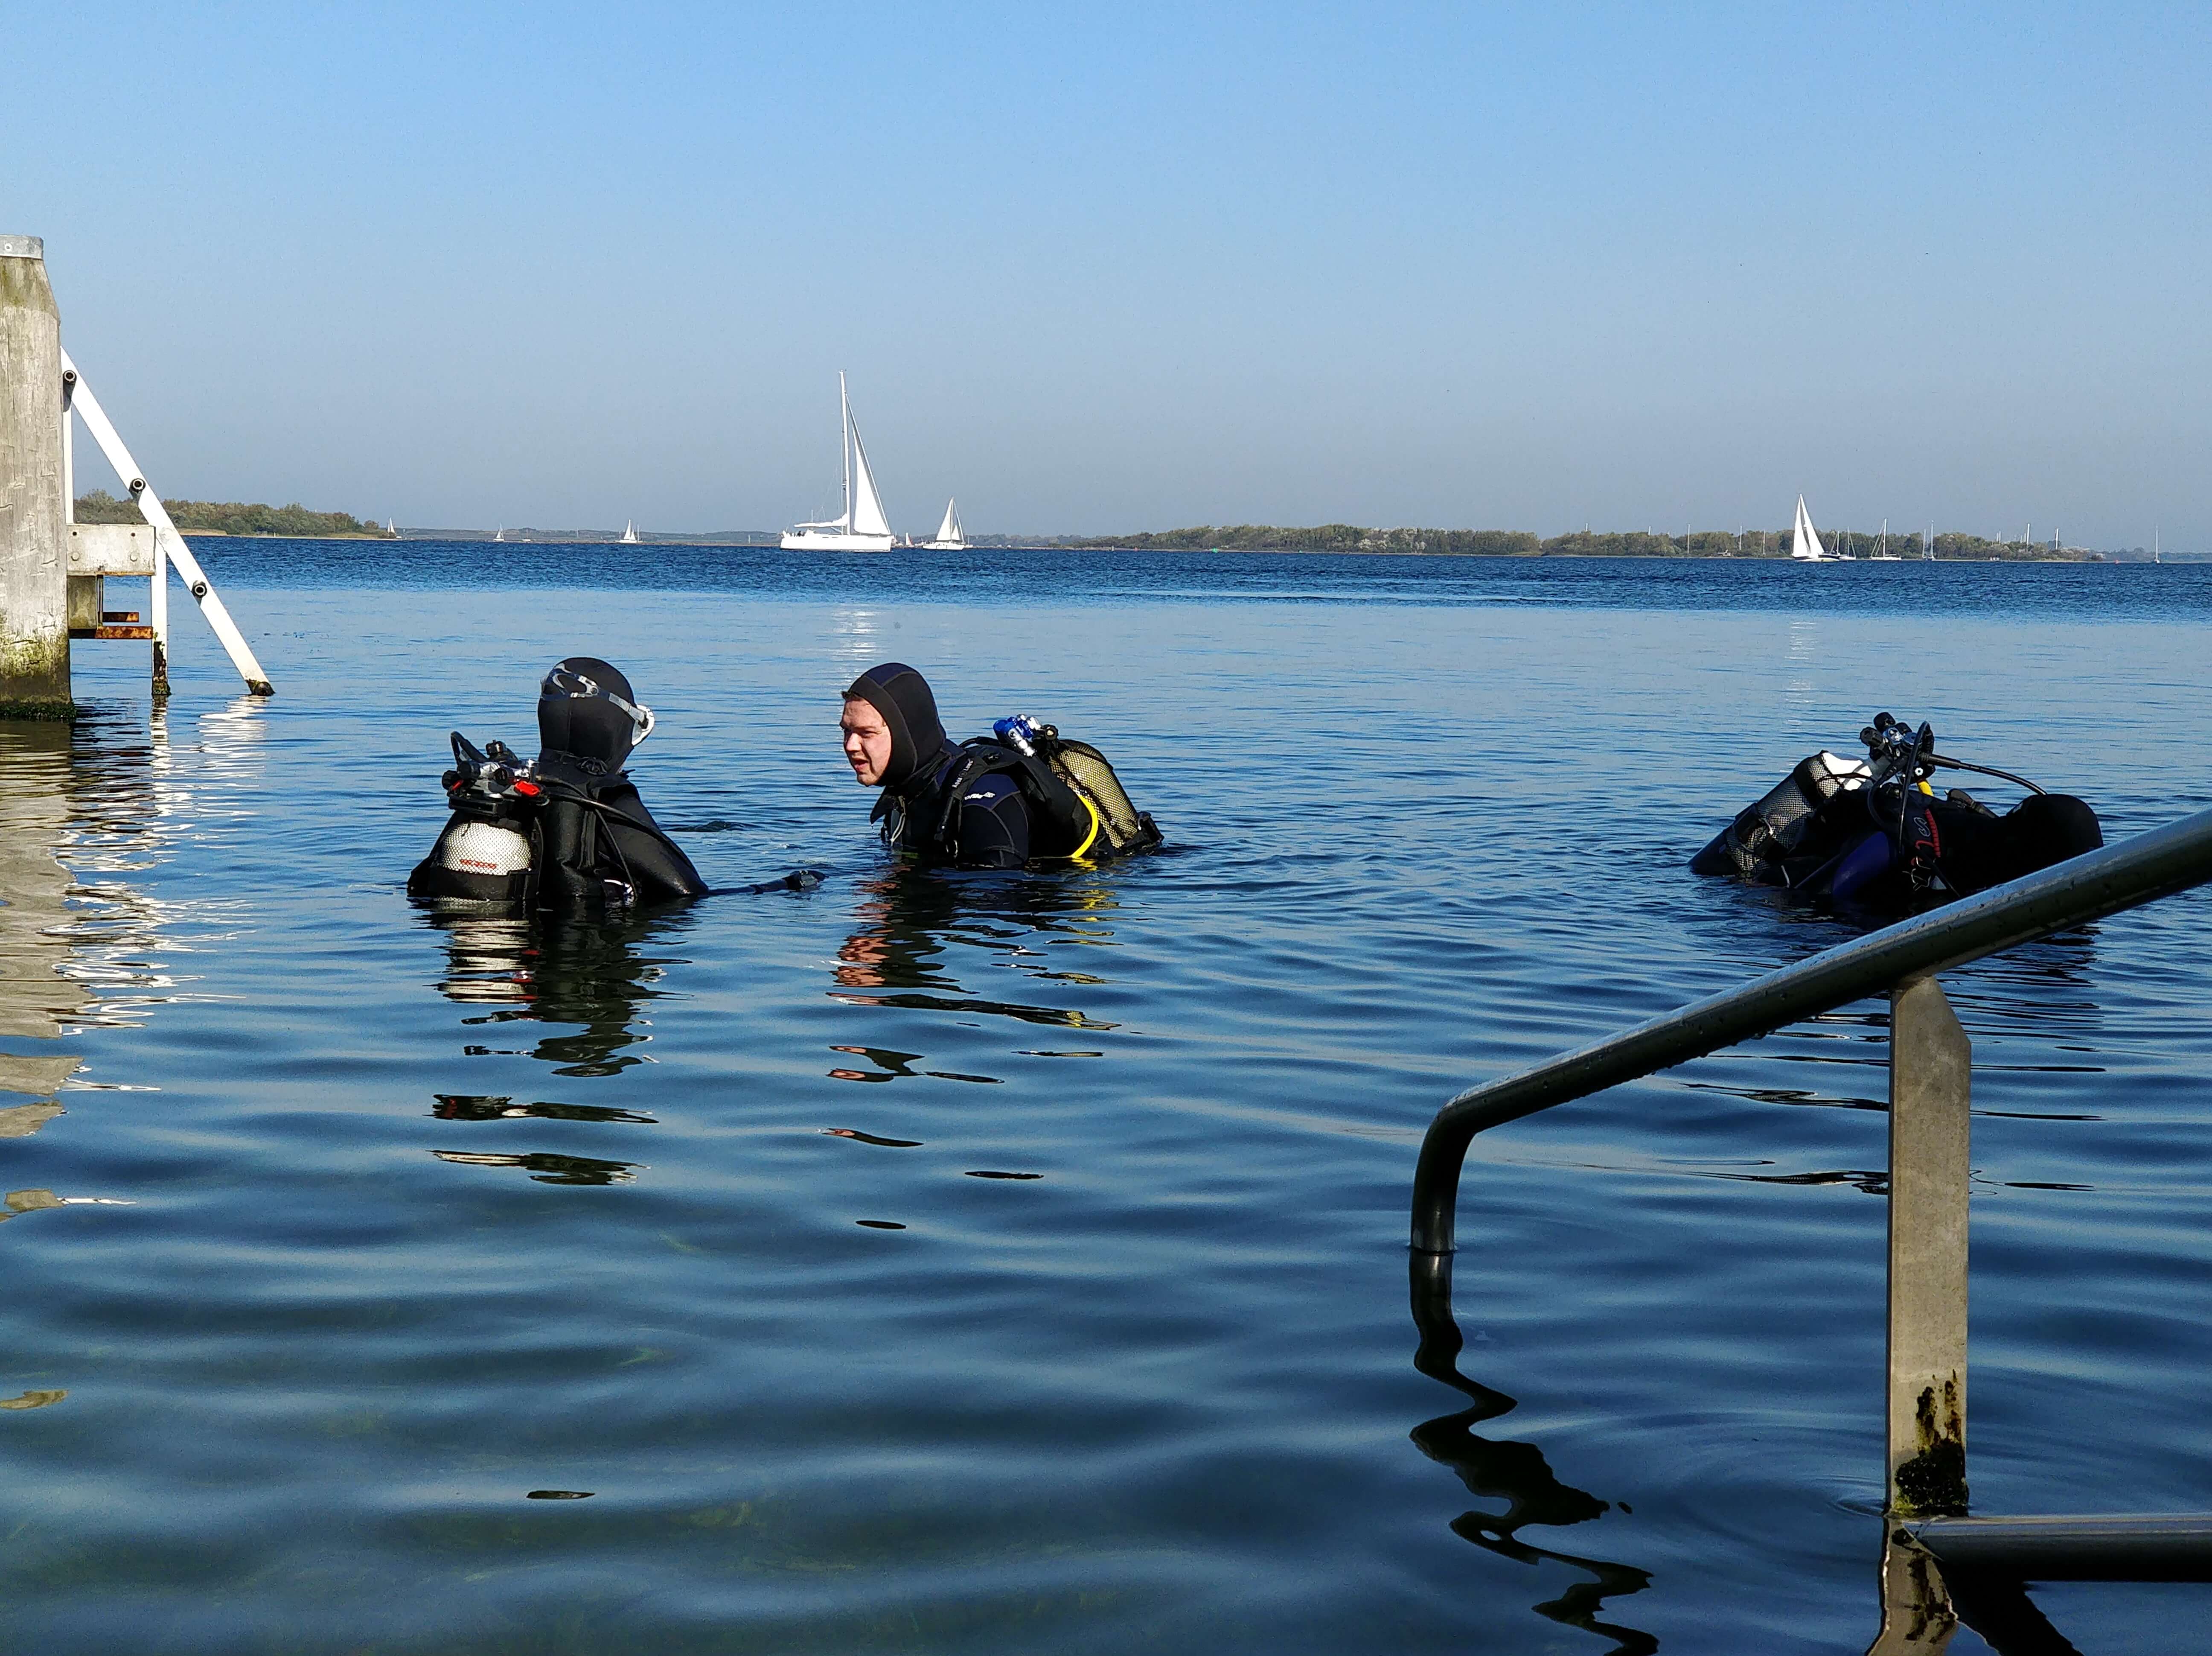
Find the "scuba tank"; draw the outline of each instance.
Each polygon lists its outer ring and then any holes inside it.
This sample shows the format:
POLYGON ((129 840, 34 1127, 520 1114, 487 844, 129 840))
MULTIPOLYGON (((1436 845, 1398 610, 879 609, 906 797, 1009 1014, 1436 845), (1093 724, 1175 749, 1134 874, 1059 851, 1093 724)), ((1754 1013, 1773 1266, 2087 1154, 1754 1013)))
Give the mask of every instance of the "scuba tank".
POLYGON ((1859 733, 1868 758, 1850 760, 1825 751, 1801 762, 1777 788, 1742 812, 1691 861, 1693 874, 1732 874, 1814 896, 1872 907, 1910 909, 2014 880, 2103 844, 2095 812, 2076 797, 2051 793, 2015 774, 1938 754, 1929 723, 1913 728, 1884 712, 1859 733), (1930 779, 1939 768, 1988 775, 2027 788, 2030 797, 2002 816, 1960 788, 1938 797, 1930 779))
POLYGON ((1840 793, 1863 788, 1871 775, 1868 764, 1824 750, 1801 761, 1775 788, 1743 811, 1692 861, 1692 871, 1702 874, 1732 873, 1771 883, 1789 883, 1765 879, 1769 869, 1785 866, 1798 852, 1819 812, 1840 793))
POLYGON ((1084 826, 1084 834, 1070 856, 1116 855, 1159 844, 1163 836, 1150 814, 1136 810, 1109 760, 1093 746, 1061 736, 1057 728, 1024 714, 994 722, 994 734, 1028 758, 1037 759, 1085 806, 1090 821, 1080 825, 1071 817, 1068 827, 1084 826))
POLYGON ((544 792, 531 775, 531 767, 498 740, 481 752, 459 732, 449 734, 455 764, 441 778, 452 814, 428 855, 410 873, 407 890, 411 898, 529 906, 533 899, 537 807, 544 792))

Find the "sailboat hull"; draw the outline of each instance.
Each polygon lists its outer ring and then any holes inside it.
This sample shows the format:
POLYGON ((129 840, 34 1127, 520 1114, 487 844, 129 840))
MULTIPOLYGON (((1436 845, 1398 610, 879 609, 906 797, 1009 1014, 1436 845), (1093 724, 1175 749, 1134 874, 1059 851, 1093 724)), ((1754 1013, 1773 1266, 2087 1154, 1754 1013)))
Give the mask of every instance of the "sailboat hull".
POLYGON ((830 551, 888 551, 894 549, 896 539, 890 533, 871 534, 845 533, 811 533, 803 531, 786 532, 781 538, 781 549, 830 551))

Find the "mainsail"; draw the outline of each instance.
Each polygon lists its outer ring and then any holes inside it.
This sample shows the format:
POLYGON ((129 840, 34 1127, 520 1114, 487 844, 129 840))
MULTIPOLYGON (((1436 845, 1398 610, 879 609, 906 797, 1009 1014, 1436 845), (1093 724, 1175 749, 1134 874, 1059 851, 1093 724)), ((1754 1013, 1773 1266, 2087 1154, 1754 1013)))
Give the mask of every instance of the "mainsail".
POLYGON ((853 488, 849 503, 850 529, 854 535, 889 535, 890 532, 855 423, 851 423, 848 411, 848 419, 851 427, 853 462, 853 488))
POLYGON ((946 512, 934 540, 939 546, 954 547, 964 545, 964 533, 957 513, 955 500, 949 500, 946 512))
POLYGON ((1826 561, 1830 556, 1822 545, 1811 520, 1802 493, 1797 498, 1796 518, 1793 530, 1791 557, 1804 561, 1826 561))

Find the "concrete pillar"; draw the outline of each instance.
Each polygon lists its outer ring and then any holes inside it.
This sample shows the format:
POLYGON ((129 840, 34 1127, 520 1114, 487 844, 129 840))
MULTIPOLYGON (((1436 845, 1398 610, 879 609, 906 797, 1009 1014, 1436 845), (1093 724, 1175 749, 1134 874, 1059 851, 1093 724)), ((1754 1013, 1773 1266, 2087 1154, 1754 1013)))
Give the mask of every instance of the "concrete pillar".
POLYGON ((1899 1514, 1917 1516, 1964 1513, 1968 1495, 1965 1472, 1971 1044, 1936 980, 1923 977, 1892 990, 1889 1125, 1887 1391, 1887 1422, 1889 1505, 1899 1514))
POLYGON ((40 238, 0 234, 0 718, 69 718, 72 713, 67 591, 60 344, 58 312, 48 282, 40 238))

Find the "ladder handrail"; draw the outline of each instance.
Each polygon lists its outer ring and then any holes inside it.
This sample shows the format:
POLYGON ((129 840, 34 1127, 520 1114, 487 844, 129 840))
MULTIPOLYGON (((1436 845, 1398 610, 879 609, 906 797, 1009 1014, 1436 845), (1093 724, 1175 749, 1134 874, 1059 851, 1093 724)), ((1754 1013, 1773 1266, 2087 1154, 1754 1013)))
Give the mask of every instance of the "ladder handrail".
POLYGON ((64 420, 72 411, 86 425, 155 535, 156 557, 150 595, 155 653, 155 680, 158 694, 167 692, 167 564, 173 563, 252 696, 266 697, 275 694, 268 678, 210 581, 140 470, 76 366, 64 350, 62 359, 67 389, 64 420))
POLYGON ((1466 1150, 1475 1133, 1681 1063, 1919 977, 2212 881, 2212 808, 1863 936, 1515 1075, 1466 1090, 1443 1106, 1426 1131, 1413 1180, 1412 1246, 1422 1253, 1449 1254, 1453 1251, 1457 1190, 1466 1150))

